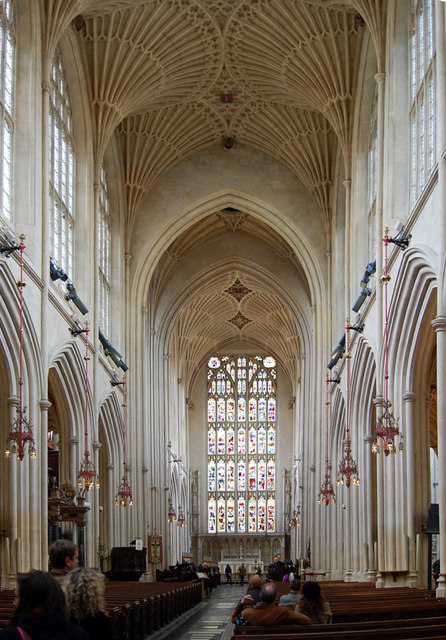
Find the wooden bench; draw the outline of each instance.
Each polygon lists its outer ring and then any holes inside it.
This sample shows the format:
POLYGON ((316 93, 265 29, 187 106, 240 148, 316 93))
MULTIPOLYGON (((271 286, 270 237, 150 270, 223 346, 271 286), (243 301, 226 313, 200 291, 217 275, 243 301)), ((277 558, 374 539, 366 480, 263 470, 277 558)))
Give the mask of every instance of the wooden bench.
POLYGON ((149 635, 163 627, 185 612, 201 602, 202 596, 202 587, 199 581, 183 583, 149 583, 112 581, 106 584, 105 597, 107 610, 113 621, 119 640, 143 640, 145 636, 149 635))
MULTIPOLYGON (((375 638, 384 640, 426 638, 446 638, 446 600, 435 599, 435 591, 424 589, 412 589, 408 587, 398 587, 386 589, 377 589, 369 583, 321 583, 321 592, 329 603, 333 614, 333 625, 324 625, 269 627, 241 626, 234 629, 233 640, 240 639, 241 635, 253 640, 285 640, 296 638, 317 640, 322 637, 328 640, 332 638, 359 639, 375 638)), ((289 593, 289 583, 276 583, 278 600, 282 594, 289 593)))

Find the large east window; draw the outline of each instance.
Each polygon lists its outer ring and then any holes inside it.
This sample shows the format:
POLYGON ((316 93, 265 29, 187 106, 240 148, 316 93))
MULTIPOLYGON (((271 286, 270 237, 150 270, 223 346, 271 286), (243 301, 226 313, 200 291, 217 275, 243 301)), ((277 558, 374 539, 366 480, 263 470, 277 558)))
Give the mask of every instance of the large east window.
POLYGON ((208 533, 250 533, 275 531, 276 449, 276 361, 271 357, 221 357, 213 356, 208 361, 208 389, 207 454, 208 476, 208 533))
POLYGON ((0 0, 0 106, 1 118, 0 141, 0 209, 2 217, 7 220, 11 220, 12 216, 12 163, 14 122, 13 118, 14 108, 15 49, 15 36, 13 24, 13 0, 0 0))
POLYGON ((74 221, 74 150, 71 109, 68 89, 65 77, 62 57, 58 52, 54 57, 51 70, 51 85, 49 115, 49 145, 50 167, 49 171, 50 211, 50 254, 54 261, 71 277, 73 273, 73 243, 74 221))
POLYGON ((434 42, 434 0, 413 0, 410 40, 410 147, 411 157, 410 194, 412 206, 417 201, 424 189, 434 168, 435 160, 435 79, 434 61, 435 57, 434 42))

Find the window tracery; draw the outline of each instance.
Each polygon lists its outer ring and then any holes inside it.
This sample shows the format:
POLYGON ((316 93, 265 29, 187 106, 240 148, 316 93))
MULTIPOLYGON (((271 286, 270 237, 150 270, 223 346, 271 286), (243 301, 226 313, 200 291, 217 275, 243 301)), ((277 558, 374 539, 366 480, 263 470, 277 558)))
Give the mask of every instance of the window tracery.
POLYGON ((50 165, 49 169, 50 213, 50 246, 51 256, 54 260, 67 274, 72 275, 73 271, 73 242, 74 220, 74 147, 72 133, 72 122, 70 102, 67 83, 65 77, 62 57, 58 51, 53 58, 51 70, 51 85, 49 111, 49 149, 50 165))
POLYGON ((208 533, 247 533, 275 531, 275 505, 276 471, 275 453, 276 441, 276 363, 273 357, 213 357, 209 358, 207 371, 208 407, 207 433, 208 497, 208 533))
POLYGON ((109 199, 107 179, 104 166, 102 167, 100 177, 99 202, 99 221, 98 238, 99 260, 99 324, 105 334, 109 334, 110 302, 111 278, 111 243, 110 222, 109 199))
POLYGON ((434 39, 434 11, 433 0, 413 0, 413 5, 410 40, 410 149, 411 165, 410 170, 411 204, 414 205, 424 189, 434 168, 435 160, 435 79, 434 62, 435 58, 434 39))

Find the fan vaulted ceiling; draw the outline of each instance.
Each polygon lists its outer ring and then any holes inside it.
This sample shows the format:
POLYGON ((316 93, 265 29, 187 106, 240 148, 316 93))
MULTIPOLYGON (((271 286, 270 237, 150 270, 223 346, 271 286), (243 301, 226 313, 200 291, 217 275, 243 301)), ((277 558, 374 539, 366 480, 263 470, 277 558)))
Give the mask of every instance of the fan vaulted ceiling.
MULTIPOLYGON (((384 46, 382 41, 385 0, 63 0, 43 0, 47 18, 46 41, 47 55, 51 55, 60 35, 72 21, 84 51, 94 116, 94 142, 96 155, 100 162, 111 138, 117 134, 121 144, 125 183, 126 236, 129 242, 144 199, 161 176, 189 155, 214 144, 243 145, 266 154, 290 170, 314 198, 328 229, 330 224, 330 201, 336 161, 340 153, 348 177, 357 66, 364 34, 369 30, 379 62, 384 46)), ((250 314, 263 320, 262 328, 268 336, 276 335, 274 310, 283 307, 283 301, 270 296, 271 316, 265 314, 264 291, 245 275, 247 285, 255 292, 250 294, 250 314)), ((215 323, 215 313, 208 315, 208 328, 203 328, 203 320, 189 323, 198 327, 193 341, 206 334, 215 323)), ((204 318, 206 303, 198 303, 182 310, 187 315, 192 307, 204 318)), ((289 352, 290 340, 285 336, 279 349, 285 360, 289 352)), ((213 295, 219 297, 228 285, 229 272, 224 284, 216 283, 213 295)), ((280 243, 278 237, 264 230, 265 242, 280 243)), ((293 326, 288 332, 294 336, 297 330, 293 326)))

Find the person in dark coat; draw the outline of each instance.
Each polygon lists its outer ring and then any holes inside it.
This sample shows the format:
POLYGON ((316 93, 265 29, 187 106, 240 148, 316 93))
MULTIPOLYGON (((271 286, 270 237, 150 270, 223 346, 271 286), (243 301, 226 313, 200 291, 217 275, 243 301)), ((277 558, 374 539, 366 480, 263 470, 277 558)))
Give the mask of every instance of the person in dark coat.
POLYGON ((232 570, 230 565, 228 564, 227 563, 225 570, 226 577, 227 583, 232 585, 233 584, 232 579, 232 570))
POLYGON ((0 630, 0 640, 89 640, 87 632, 66 619, 66 607, 65 596, 58 581, 46 572, 33 570, 19 575, 17 579, 15 608, 11 620, 12 626, 0 630))
POLYGON ((64 584, 64 588, 66 596, 68 613, 71 621, 86 630, 89 635, 90 640, 114 640, 116 636, 111 618, 106 614, 104 596, 104 575, 93 569, 80 567, 69 572, 64 584))
POLYGON ((244 586, 245 577, 246 573, 246 569, 244 563, 242 563, 239 568, 240 584, 242 586, 244 586))

